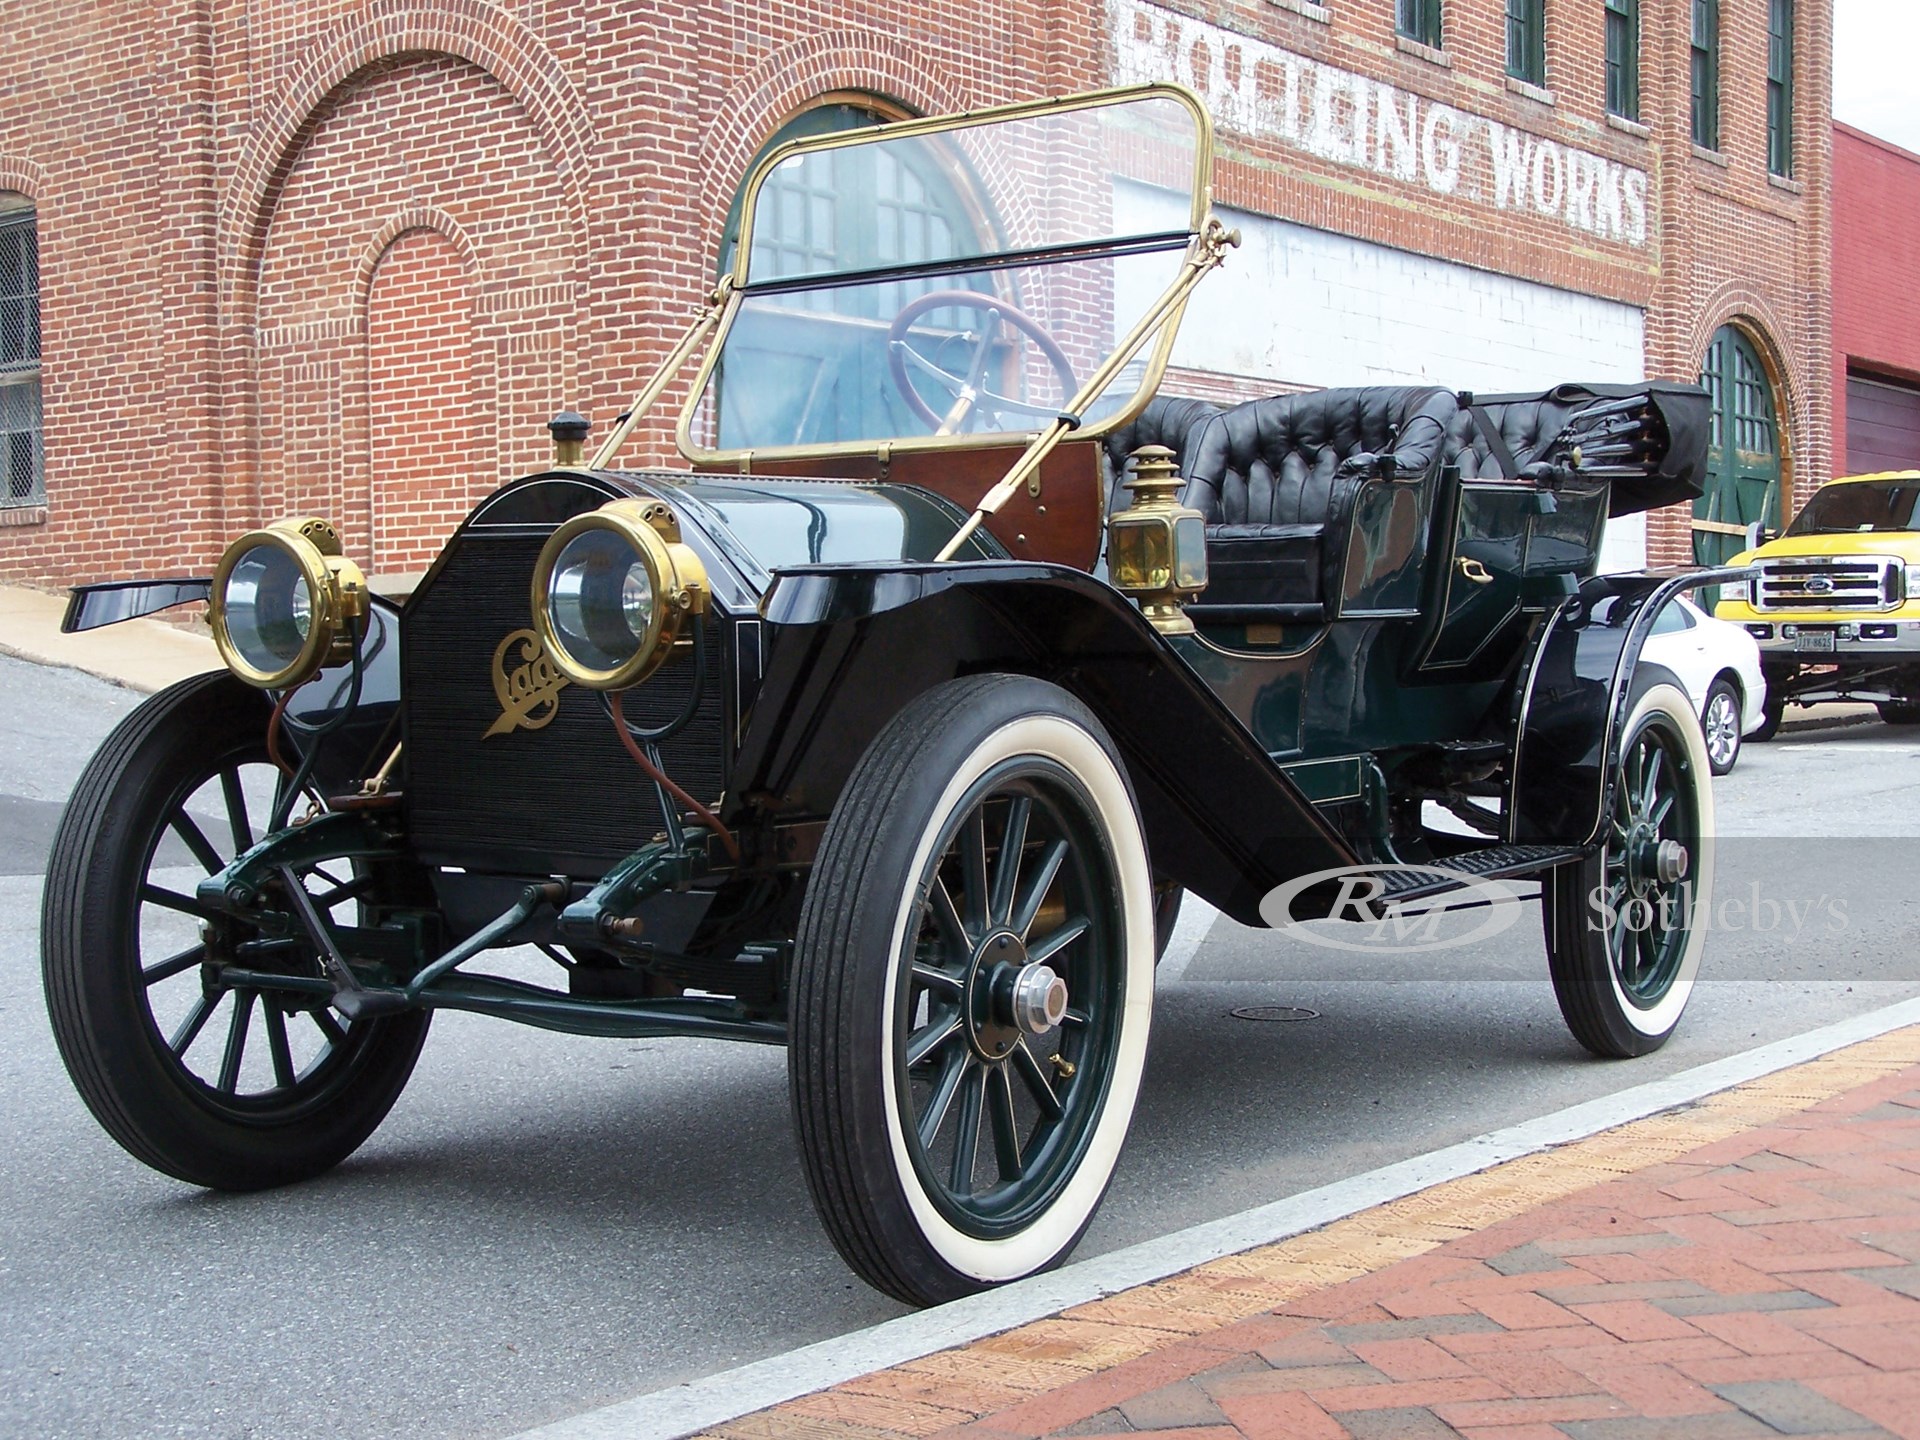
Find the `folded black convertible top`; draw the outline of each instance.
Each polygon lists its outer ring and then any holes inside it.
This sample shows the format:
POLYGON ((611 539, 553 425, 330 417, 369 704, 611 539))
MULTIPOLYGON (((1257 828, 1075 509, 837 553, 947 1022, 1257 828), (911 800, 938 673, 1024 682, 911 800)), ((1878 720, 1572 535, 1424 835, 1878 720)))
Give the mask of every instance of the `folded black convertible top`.
POLYGON ((1612 480, 1609 515, 1616 517, 1695 500, 1704 492, 1711 419, 1711 399, 1701 386, 1681 382, 1652 380, 1628 384, 1564 383, 1540 393, 1473 397, 1476 405, 1496 414, 1512 406, 1539 406, 1559 420, 1558 429, 1542 425, 1539 432, 1550 437, 1533 458, 1557 464, 1576 462, 1581 472, 1612 480))

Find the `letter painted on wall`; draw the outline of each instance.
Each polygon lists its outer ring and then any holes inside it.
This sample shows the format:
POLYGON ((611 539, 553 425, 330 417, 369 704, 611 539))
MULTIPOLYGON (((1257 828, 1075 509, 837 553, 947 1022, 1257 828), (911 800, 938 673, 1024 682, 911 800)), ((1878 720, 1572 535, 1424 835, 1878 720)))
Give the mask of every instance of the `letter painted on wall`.
POLYGON ((1113 80, 1117 85, 1167 79, 1189 86, 1203 97, 1220 127, 1251 138, 1272 140, 1319 158, 1499 210, 1538 215, 1606 241, 1642 248, 1649 234, 1647 173, 1565 143, 1550 140, 1160 7, 1145 0, 1107 0, 1114 49, 1113 80))

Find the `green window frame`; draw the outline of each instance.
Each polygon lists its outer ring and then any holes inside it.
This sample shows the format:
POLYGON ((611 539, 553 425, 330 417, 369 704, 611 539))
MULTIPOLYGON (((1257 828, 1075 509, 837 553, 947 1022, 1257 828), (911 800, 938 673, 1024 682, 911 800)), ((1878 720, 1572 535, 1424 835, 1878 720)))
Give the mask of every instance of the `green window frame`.
POLYGON ((1776 176, 1791 177, 1793 170, 1793 141, 1794 65, 1793 37, 1795 10, 1793 0, 1769 0, 1769 49, 1767 91, 1767 138, 1769 171, 1776 176))
POLYGON ((1507 74, 1516 79, 1544 89, 1546 83, 1545 0, 1506 0, 1507 74))
POLYGON ((1396 30, 1400 36, 1436 49, 1443 48, 1442 0, 1396 0, 1396 30))
POLYGON ((1691 64, 1690 69, 1691 111, 1691 137, 1694 144, 1710 150, 1720 149, 1720 76, 1719 71, 1720 27, 1719 0, 1692 0, 1691 64))
POLYGON ((0 461, 6 469, 0 481, 0 509, 43 506, 46 501, 41 379, 41 305, 36 213, 24 196, 0 194, 0 461))
POLYGON ((1620 118, 1637 123, 1641 119, 1640 96, 1640 25, 1639 0, 1605 0, 1606 68, 1606 104, 1608 112, 1620 118))

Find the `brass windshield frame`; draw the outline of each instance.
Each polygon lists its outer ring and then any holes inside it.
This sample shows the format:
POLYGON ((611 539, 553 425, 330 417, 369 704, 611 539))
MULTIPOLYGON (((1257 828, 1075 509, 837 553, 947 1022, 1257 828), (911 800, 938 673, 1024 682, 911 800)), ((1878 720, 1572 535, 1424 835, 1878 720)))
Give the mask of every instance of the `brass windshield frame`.
MULTIPOLYGON (((1198 96, 1184 86, 1160 81, 905 121, 787 142, 767 154, 748 177, 739 226, 740 239, 728 277, 725 310, 695 372, 675 430, 678 449, 691 464, 744 467, 755 459, 796 460, 873 457, 906 453, 991 449, 1026 450, 1046 431, 892 437, 779 446, 708 448, 694 441, 692 428, 740 306, 750 258, 755 211, 763 184, 776 168, 794 156, 925 134, 936 134, 1048 113, 1098 109, 1156 97, 1176 100, 1194 117, 1194 183, 1189 217, 1188 252, 1210 226, 1214 132, 1211 117, 1198 96)), ((1117 412, 1076 430, 1076 438, 1095 438, 1129 422, 1143 409, 1162 382, 1184 307, 1182 302, 1162 317, 1135 392, 1117 412)), ((988 253, 975 258, 984 266, 999 258, 988 253)), ((1182 286, 1186 265, 1167 290, 1182 286)), ((1086 251, 1096 257, 1103 247, 1090 241, 1086 251)))

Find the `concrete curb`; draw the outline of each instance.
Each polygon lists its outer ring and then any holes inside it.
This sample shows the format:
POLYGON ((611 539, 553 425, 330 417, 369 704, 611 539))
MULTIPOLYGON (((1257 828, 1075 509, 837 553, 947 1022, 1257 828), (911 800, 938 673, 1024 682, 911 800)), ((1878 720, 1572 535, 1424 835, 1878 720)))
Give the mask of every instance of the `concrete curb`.
MULTIPOLYGON (((1463 1194, 1485 1217, 1472 1227, 1697 1147, 1920 1059, 1920 1031, 1893 1034, 1920 1023, 1920 1000, 1907 1000, 1313 1190, 952 1303, 904 1316, 725 1372, 591 1409, 523 1433, 514 1440, 677 1440, 878 1372, 920 1362, 1029 1325, 1047 1325, 1053 1349, 1061 1352, 1060 1325, 1153 1330, 1144 1312, 1163 1308, 1179 1317, 1143 1350, 1174 1343, 1182 1336, 1249 1317, 1295 1295, 1421 1252, 1459 1228, 1463 1194), (1333 1231, 1343 1224, 1366 1231, 1363 1263, 1333 1231), (1447 1227, 1429 1223, 1441 1198, 1456 1212, 1447 1227), (1346 1247, 1337 1256, 1326 1248, 1331 1239, 1346 1247)), ((854 1427, 837 1427, 816 1417, 803 1426, 816 1440, 856 1440, 854 1427)), ((858 1440, 893 1440, 885 1431, 867 1427, 858 1440)))
POLYGON ((59 626, 66 609, 66 597, 17 586, 0 586, 0 653, 35 663, 75 669, 123 687, 150 694, 189 676, 222 668, 211 637, 154 619, 138 619, 79 634, 63 634, 59 626))

